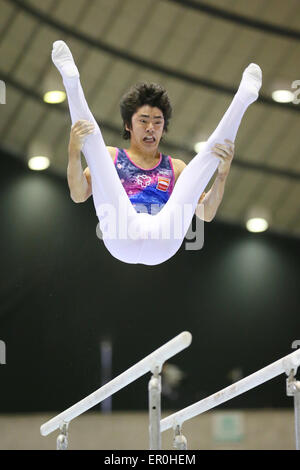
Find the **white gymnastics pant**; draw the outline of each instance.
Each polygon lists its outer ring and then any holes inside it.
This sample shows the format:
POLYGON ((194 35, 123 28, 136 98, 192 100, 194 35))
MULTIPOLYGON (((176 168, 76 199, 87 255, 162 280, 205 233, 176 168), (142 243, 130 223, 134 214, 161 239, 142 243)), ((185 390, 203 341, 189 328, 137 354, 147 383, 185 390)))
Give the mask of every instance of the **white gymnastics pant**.
POLYGON ((105 246, 114 257, 123 262, 137 264, 156 265, 164 262, 173 256, 179 249, 188 230, 199 199, 220 163, 219 159, 210 152, 215 143, 224 143, 224 139, 228 139, 234 142, 242 117, 250 103, 237 92, 224 116, 216 129, 207 141, 203 149, 193 158, 180 175, 169 199, 162 209, 155 215, 144 213, 137 213, 130 201, 116 171, 114 164, 105 144, 99 127, 88 106, 78 77, 62 77, 67 94, 72 124, 79 120, 87 120, 95 124, 95 132, 87 136, 82 150, 90 170, 92 183, 93 199, 97 215, 99 220, 105 246), (180 219, 182 236, 178 238, 178 215, 180 219), (115 230, 108 230, 108 220, 113 222, 115 230), (162 237, 161 233, 169 235, 162 237), (189 209, 180 211, 184 207, 189 209))

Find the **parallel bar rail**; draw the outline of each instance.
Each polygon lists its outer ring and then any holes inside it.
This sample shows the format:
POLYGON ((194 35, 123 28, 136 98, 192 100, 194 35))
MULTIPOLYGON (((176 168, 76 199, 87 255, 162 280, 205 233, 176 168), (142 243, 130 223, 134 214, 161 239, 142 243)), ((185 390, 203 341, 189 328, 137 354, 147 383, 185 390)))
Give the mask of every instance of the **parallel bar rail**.
POLYGON ((298 350, 284 357, 260 370, 237 382, 208 397, 161 420, 161 433, 171 428, 175 429, 177 425, 181 426, 182 423, 227 401, 268 381, 285 372, 288 375, 292 369, 296 372, 300 362, 300 348, 298 350))
POLYGON ((143 375, 150 371, 153 373, 159 369, 159 372, 164 362, 190 345, 192 338, 192 334, 186 331, 180 334, 159 348, 111 381, 80 401, 42 425, 40 429, 41 434, 45 436, 57 429, 64 423, 68 423, 72 420, 113 394, 139 378, 143 375))

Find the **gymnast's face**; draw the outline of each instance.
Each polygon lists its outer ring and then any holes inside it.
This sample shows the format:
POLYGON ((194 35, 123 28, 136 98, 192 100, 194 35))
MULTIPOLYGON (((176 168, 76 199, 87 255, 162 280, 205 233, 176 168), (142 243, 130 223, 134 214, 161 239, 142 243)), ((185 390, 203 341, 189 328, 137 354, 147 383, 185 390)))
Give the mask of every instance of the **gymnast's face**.
POLYGON ((126 130, 130 131, 131 137, 131 144, 135 144, 143 148, 146 152, 146 149, 153 151, 153 150, 157 149, 163 133, 164 127, 164 117, 162 112, 159 108, 148 105, 144 105, 137 110, 132 117, 132 125, 130 130, 126 125, 126 130))

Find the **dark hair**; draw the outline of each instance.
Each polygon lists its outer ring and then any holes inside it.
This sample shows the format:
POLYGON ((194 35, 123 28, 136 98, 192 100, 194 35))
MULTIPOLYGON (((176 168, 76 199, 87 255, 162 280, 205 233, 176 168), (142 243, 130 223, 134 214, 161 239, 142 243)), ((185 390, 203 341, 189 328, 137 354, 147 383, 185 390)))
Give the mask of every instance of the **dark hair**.
POLYGON ((166 90, 161 85, 154 83, 149 83, 141 82, 131 87, 123 96, 120 102, 120 110, 123 121, 123 130, 122 137, 126 140, 130 139, 130 132, 125 129, 126 124, 130 129, 132 125, 132 116, 139 108, 145 105, 148 105, 159 108, 162 112, 164 117, 164 131, 167 132, 169 120, 172 114, 172 107, 166 90))

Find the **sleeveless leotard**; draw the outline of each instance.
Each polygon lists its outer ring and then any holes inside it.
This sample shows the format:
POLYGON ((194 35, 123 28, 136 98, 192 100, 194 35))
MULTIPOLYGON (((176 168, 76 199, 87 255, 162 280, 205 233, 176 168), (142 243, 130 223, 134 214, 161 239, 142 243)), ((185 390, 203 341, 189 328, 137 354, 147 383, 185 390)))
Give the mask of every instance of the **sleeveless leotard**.
POLYGON ((175 179, 174 170, 171 158, 161 153, 159 162, 155 167, 148 169, 143 169, 132 161, 125 149, 117 149, 117 153, 114 161, 117 172, 125 190, 137 213, 147 212, 153 215, 159 212, 168 200, 173 190, 175 183, 175 179))

